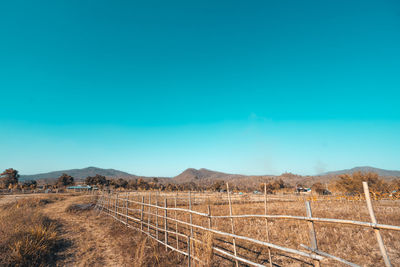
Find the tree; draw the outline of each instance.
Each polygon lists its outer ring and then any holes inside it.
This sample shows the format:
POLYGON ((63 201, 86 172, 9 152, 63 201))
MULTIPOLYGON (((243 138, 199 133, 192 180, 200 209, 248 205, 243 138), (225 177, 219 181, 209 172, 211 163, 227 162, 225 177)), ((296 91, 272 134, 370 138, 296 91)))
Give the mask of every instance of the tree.
POLYGON ((27 180, 22 184, 22 188, 27 189, 35 189, 37 186, 37 182, 34 180, 27 180))
POLYGON ((74 184, 74 178, 71 176, 65 173, 64 173, 58 178, 57 182, 57 186, 66 186, 74 184))
POLYGON ((379 178, 378 174, 371 172, 366 173, 360 172, 354 172, 352 175, 348 174, 344 174, 339 176, 339 180, 335 184, 337 188, 343 192, 351 194, 363 194, 363 189, 362 182, 364 181, 368 182, 369 187, 371 191, 380 192, 386 192, 388 189, 386 184, 379 178))
POLYGON ((223 181, 217 181, 213 183, 210 187, 211 190, 219 192, 219 191, 225 189, 223 188, 227 188, 225 186, 225 182, 223 181))
POLYGON ((89 176, 85 179, 85 183, 88 185, 99 185, 104 186, 102 185, 106 185, 110 182, 105 178, 107 177, 97 174, 93 177, 89 176))
POLYGON ((128 188, 130 189, 137 190, 138 188, 137 180, 135 179, 131 180, 129 180, 128 184, 128 188))
POLYGON ((137 180, 137 185, 138 189, 143 190, 149 190, 150 188, 149 184, 144 179, 140 178, 138 179, 137 180))
POLYGON ((127 181, 121 178, 120 178, 115 181, 115 185, 117 186, 116 188, 120 187, 125 188, 127 187, 128 183, 127 181))
MULTIPOLYGON (((275 180, 268 182, 270 183, 266 183, 266 188, 267 194, 271 194, 277 191, 277 190, 285 188, 286 186, 283 180, 281 179, 277 179, 279 180, 275 180)), ((259 186, 259 190, 262 192, 264 192, 264 183, 261 183, 259 186)))
POLYGON ((0 185, 1 183, 3 187, 6 188, 10 187, 10 185, 13 186, 17 184, 18 184, 18 180, 19 176, 18 171, 12 168, 8 168, 10 169, 6 169, 3 173, 0 174, 0 185))
POLYGON ((166 187, 166 190, 169 191, 176 191, 177 189, 176 185, 169 183, 168 183, 166 187))
POLYGON ((318 194, 321 195, 328 194, 328 192, 325 188, 322 183, 318 182, 314 184, 313 184, 311 188, 314 191, 318 194))
POLYGON ((391 181, 391 183, 389 185, 390 190, 393 191, 400 191, 400 179, 398 179, 391 181))
POLYGON ((276 189, 274 185, 270 182, 268 183, 263 183, 259 184, 259 188, 260 192, 264 192, 265 188, 267 193, 268 194, 273 194, 276 189), (263 187, 266 186, 266 188, 263 187))

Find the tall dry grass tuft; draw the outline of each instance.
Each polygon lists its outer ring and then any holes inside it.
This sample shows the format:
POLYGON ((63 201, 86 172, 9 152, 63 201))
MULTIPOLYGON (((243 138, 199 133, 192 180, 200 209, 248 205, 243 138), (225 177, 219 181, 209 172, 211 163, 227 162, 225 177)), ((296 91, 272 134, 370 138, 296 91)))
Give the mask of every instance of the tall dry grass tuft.
POLYGON ((10 255, 11 261, 17 266, 37 266, 49 261, 50 255, 55 247, 58 240, 57 233, 54 224, 47 225, 33 225, 29 232, 17 234, 14 239, 9 246, 10 250, 11 250, 10 255))
POLYGON ((194 242, 194 254, 195 256, 203 261, 203 263, 199 263, 201 267, 202 266, 206 267, 213 266, 213 255, 214 237, 213 233, 207 232, 205 232, 201 234, 196 234, 194 235, 195 239, 199 240, 201 242, 194 242))
POLYGON ((141 242, 136 248, 134 261, 134 265, 137 266, 143 266, 145 257, 146 257, 145 252, 147 242, 147 238, 144 238, 141 242))
POLYGON ((205 262, 205 266, 212 266, 213 262, 213 255, 214 237, 212 233, 208 232, 203 236, 204 247, 203 251, 204 253, 203 258, 205 262))
POLYGON ((10 203, 0 208, 0 266, 45 266, 49 265, 55 261, 54 253, 58 245, 59 238, 56 224, 41 213, 39 207, 44 205, 49 202, 40 199, 32 199, 28 200, 21 200, 17 202, 10 203))

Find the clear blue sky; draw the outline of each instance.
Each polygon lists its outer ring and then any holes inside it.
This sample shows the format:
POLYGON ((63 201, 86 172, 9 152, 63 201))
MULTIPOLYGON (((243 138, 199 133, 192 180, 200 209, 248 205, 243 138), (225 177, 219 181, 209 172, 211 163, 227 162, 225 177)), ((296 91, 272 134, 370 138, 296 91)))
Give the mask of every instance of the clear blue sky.
POLYGON ((279 174, 285 171, 303 174, 367 165, 390 169, 400 169, 400 1, 231 1, 72 1, 16 1, 0 2, 0 88, 1 96, 0 123, 0 169, 12 167, 25 174, 91 166, 118 169, 141 175, 173 176, 188 167, 213 169, 227 172, 251 174, 279 174))

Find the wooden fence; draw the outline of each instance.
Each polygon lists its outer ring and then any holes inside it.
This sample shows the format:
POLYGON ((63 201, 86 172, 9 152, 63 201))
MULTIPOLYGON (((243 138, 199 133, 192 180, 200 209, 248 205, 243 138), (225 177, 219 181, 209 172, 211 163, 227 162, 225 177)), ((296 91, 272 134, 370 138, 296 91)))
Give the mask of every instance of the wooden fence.
POLYGON ((292 259, 305 260, 311 262, 316 266, 321 266, 326 258, 351 266, 360 266, 346 260, 322 251, 318 247, 314 224, 321 222, 325 223, 360 226, 373 229, 384 261, 386 266, 392 266, 390 261, 380 233, 381 229, 396 231, 400 231, 400 226, 388 225, 377 223, 373 210, 367 183, 363 182, 366 203, 372 222, 367 222, 339 219, 313 217, 310 203, 306 200, 305 205, 307 216, 275 215, 267 214, 267 195, 265 189, 264 196, 265 214, 257 214, 233 215, 232 206, 235 202, 231 195, 227 183, 227 194, 229 209, 229 215, 211 215, 210 203, 202 202, 204 198, 197 199, 194 203, 207 205, 207 213, 192 210, 193 201, 192 192, 188 192, 185 198, 164 194, 162 204, 158 202, 160 195, 152 196, 151 192, 133 192, 129 193, 107 192, 99 192, 96 208, 129 227, 139 231, 165 246, 165 250, 169 249, 188 257, 188 266, 199 264, 207 264, 205 260, 195 248, 208 246, 214 255, 231 260, 237 267, 239 264, 253 266, 272 266, 271 249, 285 254, 289 254, 292 259), (271 243, 269 242, 268 219, 294 220, 307 222, 310 239, 310 245, 301 244, 305 251, 290 248, 271 243), (235 233, 235 218, 256 218, 265 220, 267 242, 235 233), (237 253, 238 247, 242 248, 246 246, 249 248, 257 246, 266 248, 268 253, 268 261, 257 262, 237 253), (230 219, 231 232, 217 230, 212 223, 217 219, 230 219), (218 246, 207 242, 203 237, 207 233, 224 242, 225 246, 218 246), (198 217, 197 224, 193 220, 193 215, 198 217), (238 245, 239 240, 242 244, 238 245))

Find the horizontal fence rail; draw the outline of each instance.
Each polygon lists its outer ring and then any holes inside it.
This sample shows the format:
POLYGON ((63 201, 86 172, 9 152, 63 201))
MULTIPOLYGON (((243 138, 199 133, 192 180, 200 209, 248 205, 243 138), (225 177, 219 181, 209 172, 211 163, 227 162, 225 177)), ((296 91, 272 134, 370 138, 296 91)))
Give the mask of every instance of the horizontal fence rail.
POLYGON ((131 195, 127 193, 123 194, 115 192, 99 192, 96 208, 100 211, 110 216, 128 227, 139 231, 160 243, 166 248, 176 252, 188 258, 188 266, 192 263, 206 263, 197 254, 196 248, 208 246, 214 255, 239 263, 252 266, 267 266, 262 262, 257 262, 237 253, 238 241, 242 242, 241 249, 247 245, 248 249, 254 246, 264 247, 268 249, 269 257, 268 265, 272 266, 270 249, 290 254, 299 258, 292 258, 302 261, 302 258, 310 261, 316 266, 320 266, 325 260, 330 259, 352 267, 360 265, 327 253, 318 249, 316 235, 313 223, 325 223, 358 226, 373 229, 376 235, 379 247, 386 266, 391 266, 390 260, 388 256, 379 230, 385 230, 400 231, 400 226, 381 224, 377 223, 373 211, 368 189, 368 185, 364 182, 364 188, 368 209, 373 222, 364 222, 351 220, 313 217, 310 204, 306 200, 307 216, 277 215, 267 214, 267 197, 265 191, 265 214, 254 214, 232 215, 232 202, 228 191, 228 201, 230 209, 230 215, 212 215, 209 204, 207 213, 192 210, 192 199, 190 191, 187 198, 175 196, 173 207, 168 200, 166 194, 142 193, 133 195, 139 200, 134 200, 131 195), (254 238, 241 235, 234 231, 233 219, 251 219, 249 218, 265 219, 268 234, 268 220, 292 220, 303 221, 309 224, 311 246, 299 244, 306 251, 285 247, 269 242, 262 241, 254 238), (212 224, 212 219, 231 219, 232 233, 215 229, 212 224), (225 246, 218 246, 208 243, 202 239, 206 233, 220 237, 218 241, 223 242, 225 246), (200 222, 194 223, 192 215, 199 216, 200 222), (165 204, 158 203, 158 199, 163 195, 165 204), (177 207, 188 205, 188 208, 177 207))
MULTIPOLYGON (((144 206, 157 208, 160 209, 166 209, 172 211, 180 211, 195 214, 201 216, 218 219, 241 218, 256 218, 279 219, 289 219, 305 221, 310 221, 330 223, 347 224, 356 225, 365 227, 369 227, 375 229, 384 229, 389 230, 400 231, 400 226, 389 225, 351 220, 341 219, 322 218, 314 217, 297 216, 287 215, 264 215, 258 214, 226 215, 208 215, 207 213, 203 213, 191 210, 184 209, 180 208, 167 208, 146 203, 143 203, 144 206)), ((138 204, 143 204, 140 202, 134 201, 129 199, 128 202, 138 204)), ((138 210, 128 209, 132 211, 136 211, 138 210)))

